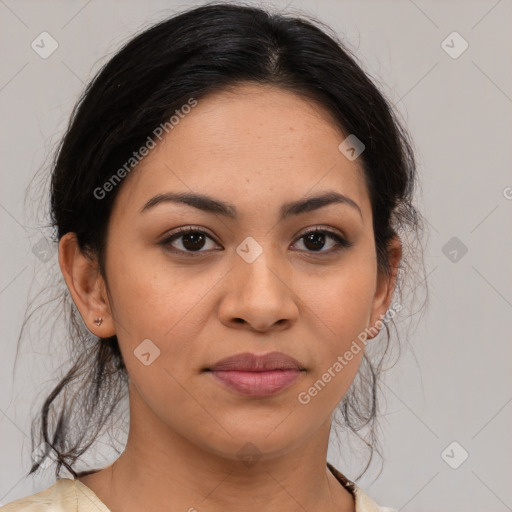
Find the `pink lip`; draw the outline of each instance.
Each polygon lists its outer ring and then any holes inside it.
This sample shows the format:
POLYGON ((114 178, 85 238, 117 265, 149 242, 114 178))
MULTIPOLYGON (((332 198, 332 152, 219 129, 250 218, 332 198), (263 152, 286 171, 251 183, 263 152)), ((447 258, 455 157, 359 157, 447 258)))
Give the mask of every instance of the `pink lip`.
POLYGON ((300 376, 304 369, 298 361, 280 352, 272 352, 262 356, 249 353, 244 353, 221 360, 208 369, 218 380, 231 389, 248 396, 257 397, 269 396, 290 387, 300 376))

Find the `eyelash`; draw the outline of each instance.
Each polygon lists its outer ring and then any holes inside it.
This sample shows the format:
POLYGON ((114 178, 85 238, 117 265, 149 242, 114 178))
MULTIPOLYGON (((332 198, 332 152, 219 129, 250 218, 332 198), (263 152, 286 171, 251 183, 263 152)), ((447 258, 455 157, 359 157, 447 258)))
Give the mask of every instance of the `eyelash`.
MULTIPOLYGON (((186 254, 187 256, 196 257, 208 251, 184 251, 180 249, 168 249, 172 242, 182 237, 192 233, 197 233, 202 234, 213 240, 213 238, 206 232, 200 229, 190 226, 186 227, 178 228, 176 232, 162 240, 162 241, 158 244, 165 247, 172 252, 180 254, 186 254)), ((336 245, 328 251, 306 251, 307 253, 318 254, 331 255, 345 249, 352 247, 353 243, 348 241, 337 233, 328 229, 316 228, 305 232, 300 235, 297 240, 300 240, 311 234, 320 233, 326 234, 336 241, 336 245)))

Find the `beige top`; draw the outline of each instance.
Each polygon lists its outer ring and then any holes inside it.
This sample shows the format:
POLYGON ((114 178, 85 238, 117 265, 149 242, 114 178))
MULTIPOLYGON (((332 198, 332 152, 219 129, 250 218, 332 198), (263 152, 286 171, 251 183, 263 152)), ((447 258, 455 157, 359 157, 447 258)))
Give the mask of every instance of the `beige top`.
MULTIPOLYGON (((50 512, 95 512, 111 512, 103 502, 97 497, 95 493, 79 480, 68 478, 59 478, 53 485, 42 491, 27 497, 16 500, 0 508, 0 512, 50 512)), ((380 507, 373 502, 366 494, 331 465, 331 463, 326 464, 337 479, 355 498, 355 512, 396 512, 392 509, 380 507)))

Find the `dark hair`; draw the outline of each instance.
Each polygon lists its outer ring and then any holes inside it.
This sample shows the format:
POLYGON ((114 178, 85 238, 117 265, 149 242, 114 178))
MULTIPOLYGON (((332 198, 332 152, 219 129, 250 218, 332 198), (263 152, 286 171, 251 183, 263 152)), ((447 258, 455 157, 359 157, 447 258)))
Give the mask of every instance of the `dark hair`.
MULTIPOLYGON (((302 95, 327 110, 345 135, 354 134, 366 146, 359 158, 371 201, 378 270, 389 274, 388 245, 393 236, 400 236, 404 249, 395 292, 402 298, 405 267, 421 262, 421 253, 413 253, 423 228, 422 218, 411 202, 416 181, 416 167, 410 140, 393 109, 352 54, 329 28, 318 21, 229 2, 208 4, 191 8, 150 27, 125 44, 102 68, 87 86, 72 113, 69 126, 54 155, 51 179, 51 223, 55 245, 67 232, 75 232, 81 250, 97 260, 101 274, 108 285, 104 267, 107 229, 113 203, 122 185, 115 186, 99 201, 94 194, 145 142, 158 126, 167 122, 173 113, 192 98, 196 100, 245 82, 270 85, 302 95)), ((57 477, 62 465, 76 476, 73 466, 84 452, 90 448, 127 391, 127 374, 116 336, 98 339, 88 331, 67 290, 64 286, 59 297, 65 307, 74 363, 44 402, 38 434, 48 448, 32 466, 29 475, 35 472, 49 455, 55 460, 57 477), (78 386, 74 394, 70 390, 73 385, 78 386)), ((343 420, 340 424, 360 437, 371 450, 366 470, 377 447, 376 425, 378 380, 389 347, 390 331, 385 322, 387 341, 379 347, 376 359, 366 350, 359 372, 339 407, 343 420)), ((37 446, 34 420, 32 424, 32 447, 37 446)))

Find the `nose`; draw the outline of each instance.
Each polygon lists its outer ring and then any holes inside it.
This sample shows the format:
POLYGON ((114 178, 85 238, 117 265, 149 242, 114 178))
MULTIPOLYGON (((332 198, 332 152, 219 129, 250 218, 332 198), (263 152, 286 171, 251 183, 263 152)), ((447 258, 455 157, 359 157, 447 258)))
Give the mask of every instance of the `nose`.
POLYGON ((279 265, 276 259, 268 258, 264 250, 257 259, 249 263, 241 257, 235 256, 232 271, 228 274, 224 283, 225 289, 218 311, 221 322, 232 328, 248 329, 260 332, 289 329, 297 320, 299 311, 297 303, 297 297, 293 289, 291 281, 291 269, 286 269, 284 265, 279 265))

